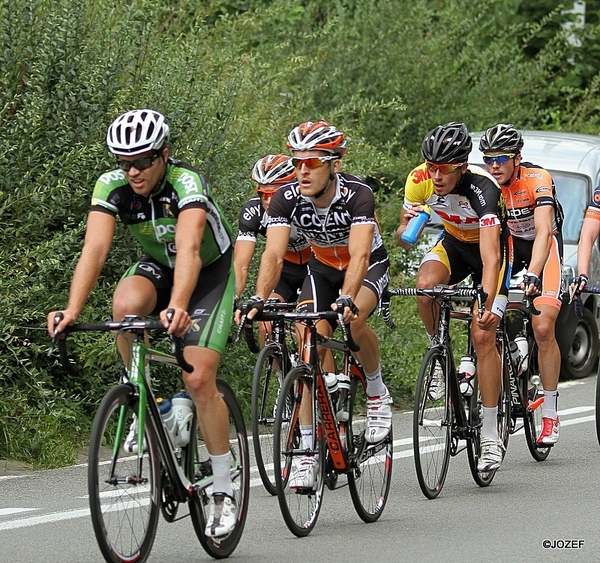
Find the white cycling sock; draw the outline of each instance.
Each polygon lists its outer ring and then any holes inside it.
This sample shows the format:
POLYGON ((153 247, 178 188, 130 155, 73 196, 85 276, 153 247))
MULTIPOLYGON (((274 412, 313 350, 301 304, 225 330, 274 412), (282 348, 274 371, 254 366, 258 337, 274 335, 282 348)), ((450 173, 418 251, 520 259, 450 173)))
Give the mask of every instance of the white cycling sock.
POLYGON ((375 372, 371 373, 365 373, 366 380, 367 384, 366 392, 368 397, 376 397, 386 394, 387 389, 383 382, 380 365, 375 372))
POLYGON ((230 474, 231 465, 230 454, 229 452, 221 455, 210 455, 212 465, 213 479, 213 493, 224 493, 233 498, 233 492, 230 474))
POLYGON ((300 425, 300 429, 302 448, 308 450, 313 450, 313 437, 312 426, 306 426, 300 425))
POLYGON ((557 414, 557 403, 558 391, 544 391, 544 401, 542 405, 542 417, 546 417, 555 419, 558 415, 557 414))
POLYGON ((483 414, 483 418, 481 432, 481 438, 489 438, 498 439, 498 407, 490 408, 482 407, 483 414))

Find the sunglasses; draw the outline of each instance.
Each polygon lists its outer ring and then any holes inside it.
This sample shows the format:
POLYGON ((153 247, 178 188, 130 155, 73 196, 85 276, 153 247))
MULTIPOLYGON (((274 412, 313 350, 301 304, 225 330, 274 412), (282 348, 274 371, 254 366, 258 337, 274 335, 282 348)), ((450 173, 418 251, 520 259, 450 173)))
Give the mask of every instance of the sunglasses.
POLYGON ((142 171, 152 166, 153 162, 159 157, 161 153, 157 152, 151 156, 143 157, 136 159, 132 161, 117 159, 117 164, 123 171, 128 172, 133 165, 138 171, 142 171))
POLYGON ((491 165, 495 164, 502 165, 506 163, 511 159, 512 159, 517 155, 513 154, 501 154, 503 155, 489 156, 486 155, 482 157, 485 164, 491 165))
POLYGON ((313 169, 318 168, 322 166, 327 162, 339 158, 333 154, 332 156, 308 157, 300 158, 292 157, 291 160, 292 164, 296 169, 300 169, 304 164, 308 169, 313 169))
POLYGON ((427 161, 426 164, 427 169, 431 172, 439 171, 444 175, 452 173, 459 169, 463 163, 453 164, 435 164, 431 162, 427 161))

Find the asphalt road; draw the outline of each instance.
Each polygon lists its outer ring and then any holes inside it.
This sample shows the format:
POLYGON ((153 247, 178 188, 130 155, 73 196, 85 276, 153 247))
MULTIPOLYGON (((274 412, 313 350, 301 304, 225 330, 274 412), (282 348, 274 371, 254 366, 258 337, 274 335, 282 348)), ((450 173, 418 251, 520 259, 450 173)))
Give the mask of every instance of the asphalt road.
MULTIPOLYGON (((254 470, 249 513, 243 538, 230 560, 248 563, 302 563, 308 561, 335 563, 395 563, 399 561, 462 562, 499 561, 503 562, 600 561, 600 448, 596 437, 594 420, 595 377, 560 385, 559 408, 562 423, 560 440, 545 462, 538 463, 531 458, 522 433, 511 436, 505 461, 490 487, 481 489, 472 481, 465 451, 451 460, 449 473, 442 494, 435 500, 425 500, 419 489, 414 469, 411 434, 411 413, 397 413, 394 421, 395 449, 392 487, 387 507, 378 523, 366 525, 355 514, 347 488, 325 492, 324 504, 315 530, 306 538, 297 538, 290 533, 280 515, 277 499, 266 494, 254 470)), ((42 472, 3 471, 0 461, 0 563, 74 563, 102 561, 92 530, 86 494, 86 467, 82 465, 42 472)), ((155 544, 149 561, 186 563, 211 560, 198 543, 189 518, 170 524, 161 519, 155 544)))

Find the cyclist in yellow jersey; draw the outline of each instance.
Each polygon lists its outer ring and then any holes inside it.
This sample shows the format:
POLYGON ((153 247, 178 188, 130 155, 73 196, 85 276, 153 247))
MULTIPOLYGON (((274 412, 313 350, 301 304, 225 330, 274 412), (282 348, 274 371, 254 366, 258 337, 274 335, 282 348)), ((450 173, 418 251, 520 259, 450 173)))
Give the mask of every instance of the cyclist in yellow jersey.
POLYGON ((560 351, 555 335, 555 324, 561 308, 561 298, 563 245, 561 228, 562 224, 562 209, 556 197, 554 182, 546 170, 527 162, 522 162, 521 150, 524 144, 521 133, 511 124, 500 123, 486 130, 480 141, 479 148, 483 153, 487 170, 500 184, 507 206, 508 224, 513 240, 513 268, 516 273, 526 266, 522 288, 529 295, 536 296, 534 304, 541 314, 532 316, 532 326, 538 347, 538 359, 544 394, 542 409, 543 428, 538 439, 539 445, 553 445, 558 441, 560 424, 557 412, 558 383, 560 371, 560 351))
MULTIPOLYGON (((498 436, 497 420, 500 391, 500 361, 496 351, 495 332, 506 307, 510 274, 510 244, 503 201, 498 184, 491 176, 478 167, 466 164, 472 148, 472 140, 464 123, 451 122, 434 128, 426 135, 422 143, 422 152, 425 162, 411 172, 406 181, 404 202, 397 234, 399 244, 404 248, 410 247, 400 237, 413 217, 426 205, 439 215, 445 229, 434 246, 423 258, 418 270, 416 285, 421 288, 431 288, 438 284, 455 284, 471 276, 475 285, 481 283, 488 296, 482 317, 475 315, 472 324, 472 337, 477 357, 477 371, 483 406, 483 425, 481 431, 481 454, 478 465, 480 471, 492 471, 500 466, 504 453, 504 447, 498 436)), ((418 304, 419 312, 432 344, 437 343, 435 309, 428 298, 419 298, 418 304)), ((432 392, 438 396, 444 393, 443 382, 439 381, 432 392)))

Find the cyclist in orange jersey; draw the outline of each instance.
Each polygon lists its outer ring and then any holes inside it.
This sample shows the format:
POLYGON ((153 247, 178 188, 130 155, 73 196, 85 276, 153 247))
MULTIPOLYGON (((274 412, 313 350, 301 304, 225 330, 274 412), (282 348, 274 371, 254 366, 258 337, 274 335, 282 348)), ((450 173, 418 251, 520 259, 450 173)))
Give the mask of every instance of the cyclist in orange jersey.
POLYGON ((558 383, 560 371, 560 352, 555 335, 555 324, 561 308, 563 247, 561 228, 563 215, 561 206, 557 199, 553 180, 545 169, 522 160, 521 151, 524 143, 520 132, 511 124, 500 123, 488 129, 481 138, 479 148, 484 154, 483 158, 488 172, 498 181, 505 199, 508 213, 508 225, 513 238, 513 270, 517 272, 526 267, 522 287, 527 295, 537 295, 533 303, 541 314, 532 316, 532 326, 538 347, 538 359, 544 394, 542 413, 543 427, 537 442, 544 446, 553 445, 558 441, 560 424, 557 412, 558 383))
MULTIPOLYGON (((426 204, 440 216, 444 229, 435 245, 422 259, 417 276, 416 287, 429 288, 439 284, 455 284, 471 276, 475 285, 481 283, 488 296, 482 317, 475 316, 471 326, 471 333, 477 359, 478 380, 483 404, 483 423, 481 431, 481 453, 477 469, 483 472, 495 470, 502 464, 505 448, 498 435, 498 404, 501 386, 500 360, 496 351, 496 329, 506 307, 510 274, 510 239, 506 226, 505 210, 499 187, 493 178, 480 168, 466 164, 472 148, 472 141, 465 123, 450 122, 435 128, 426 135, 422 143, 422 152, 425 162, 410 173, 406 181, 404 202, 397 234, 400 247, 410 247, 400 238, 411 220, 426 204)), ((437 344, 435 309, 428 298, 418 298, 419 312, 432 344, 437 344)), ((445 394, 444 381, 440 372, 430 386, 431 399, 435 400, 445 394)))

